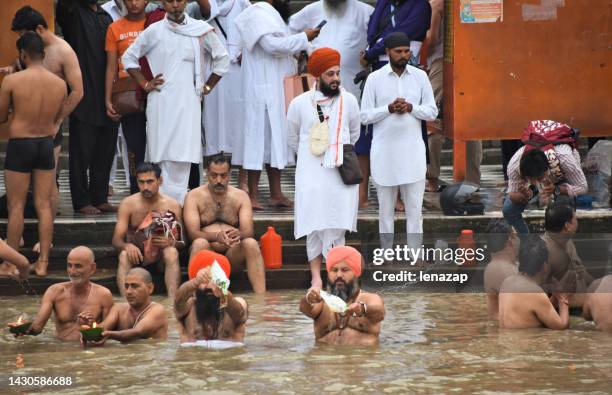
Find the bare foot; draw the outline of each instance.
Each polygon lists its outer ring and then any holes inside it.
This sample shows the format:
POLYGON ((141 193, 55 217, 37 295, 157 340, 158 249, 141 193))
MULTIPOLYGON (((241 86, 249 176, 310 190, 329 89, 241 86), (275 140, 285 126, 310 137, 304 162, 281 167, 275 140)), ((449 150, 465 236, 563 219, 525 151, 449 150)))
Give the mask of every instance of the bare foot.
POLYGON ((426 182, 426 186, 425 188, 426 192, 434 192, 432 193, 440 192, 438 183, 438 179, 428 179, 426 182))
POLYGON ((89 215, 96 215, 101 213, 101 211, 95 207, 92 206, 92 205, 88 205, 86 206, 81 208, 77 210, 77 212, 82 214, 89 215))
POLYGON ((398 199, 396 202, 395 207, 395 211, 398 212, 403 212, 405 211, 405 207, 404 204, 401 199, 398 199))
POLYGON ((311 281, 311 287, 313 288, 320 289, 318 290, 322 289, 322 281, 320 277, 316 278, 313 278, 311 281))
POLYGON ((109 185, 108 190, 107 196, 113 196, 114 192, 113 186, 109 185))
POLYGON ((118 207, 110 204, 111 203, 104 203, 102 204, 97 206, 97 210, 98 209, 102 212, 116 212, 118 211, 118 207))
POLYGON ((48 261, 44 260, 39 260, 35 262, 34 266, 36 275, 40 277, 46 277, 47 273, 48 261))
POLYGON ((20 274, 19 271, 15 265, 7 262, 3 262, 5 263, 0 264, 0 277, 18 278, 20 274))
POLYGON ((292 208, 293 206, 293 202, 284 196, 282 198, 278 199, 270 199, 268 204, 272 207, 277 208, 292 208))
MULTIPOLYGON (((32 251, 36 253, 40 253, 40 242, 38 242, 33 246, 32 251)), ((54 247, 53 243, 51 243, 50 248, 52 248, 54 247)))
POLYGON ((260 211, 264 209, 264 207, 256 200, 251 200, 252 208, 255 211, 260 211))

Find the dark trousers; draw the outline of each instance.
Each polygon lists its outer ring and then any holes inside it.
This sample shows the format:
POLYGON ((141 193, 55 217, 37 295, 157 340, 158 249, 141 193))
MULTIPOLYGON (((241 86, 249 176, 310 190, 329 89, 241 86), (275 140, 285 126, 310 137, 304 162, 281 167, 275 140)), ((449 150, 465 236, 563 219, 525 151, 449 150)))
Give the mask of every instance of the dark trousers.
POLYGON ((139 192, 137 181, 136 172, 137 166, 144 161, 146 146, 146 116, 144 112, 140 113, 137 113, 125 115, 121 117, 122 132, 126 142, 128 157, 128 162, 127 169, 129 173, 130 191, 133 194, 139 192))
POLYGON ((523 145, 521 140, 502 140, 501 143, 502 161, 504 177, 506 181, 508 180, 507 171, 507 166, 512 157, 523 145))
POLYGON ((88 124, 71 115, 70 120, 69 155, 69 176, 72 202, 74 210, 78 210, 88 205, 97 206, 107 202, 108 186, 111 166, 114 158, 118 131, 118 127, 99 127, 88 124))

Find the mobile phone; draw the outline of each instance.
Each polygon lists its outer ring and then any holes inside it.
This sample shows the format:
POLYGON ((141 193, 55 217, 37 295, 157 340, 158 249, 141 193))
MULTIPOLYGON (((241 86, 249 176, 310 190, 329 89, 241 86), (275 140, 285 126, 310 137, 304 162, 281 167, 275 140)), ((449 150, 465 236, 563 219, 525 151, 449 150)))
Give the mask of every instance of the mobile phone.
POLYGON ((322 20, 316 27, 316 29, 321 29, 327 22, 326 20, 322 20))

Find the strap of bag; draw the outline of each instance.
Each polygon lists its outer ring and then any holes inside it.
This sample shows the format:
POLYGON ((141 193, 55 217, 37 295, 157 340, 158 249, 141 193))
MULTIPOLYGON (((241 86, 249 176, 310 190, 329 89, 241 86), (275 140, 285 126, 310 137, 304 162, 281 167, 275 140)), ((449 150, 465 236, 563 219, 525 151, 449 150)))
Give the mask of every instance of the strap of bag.
POLYGON ((319 104, 316 104, 317 111, 319 119, 319 120, 322 124, 325 120, 325 118, 321 108, 319 104))
POLYGON ((214 20, 219 28, 225 39, 227 40, 227 35, 221 24, 218 19, 218 17, 215 17, 214 20))
POLYGON ((311 89, 310 88, 308 84, 308 78, 306 75, 302 75, 301 78, 303 92, 307 92, 311 89))

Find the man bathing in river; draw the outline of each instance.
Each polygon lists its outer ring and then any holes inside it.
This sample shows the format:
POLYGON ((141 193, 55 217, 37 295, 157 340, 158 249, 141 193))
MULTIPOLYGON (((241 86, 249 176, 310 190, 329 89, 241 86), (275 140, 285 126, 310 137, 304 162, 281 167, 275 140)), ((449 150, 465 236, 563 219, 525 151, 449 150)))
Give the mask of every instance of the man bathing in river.
POLYGON ((315 338, 317 342, 342 345, 374 345, 378 344, 381 325, 385 315, 385 310, 382 298, 378 294, 361 292, 360 278, 362 271, 362 256, 356 249, 346 246, 339 246, 331 249, 328 254, 326 265, 328 275, 327 292, 339 297, 348 304, 348 310, 344 313, 334 313, 323 300, 318 288, 310 288, 300 303, 300 312, 314 320, 314 326, 315 338))
POLYGON ((192 242, 190 259, 201 250, 211 250, 225 255, 234 266, 246 262, 248 278, 255 293, 265 293, 265 272, 263 260, 258 243, 253 237, 253 213, 250 199, 247 193, 237 188, 229 186, 230 172, 230 163, 227 157, 222 154, 211 156, 208 162, 206 174, 208 179, 208 183, 190 191, 186 199, 183 214, 187 232, 192 242))
POLYGON ((26 334, 39 335, 53 312, 55 314, 56 328, 55 338, 66 341, 79 341, 81 337, 80 332, 80 324, 89 324, 93 321, 100 323, 107 316, 113 304, 112 294, 107 288, 90 282, 91 275, 95 272, 96 266, 92 250, 84 246, 78 246, 70 251, 67 258, 67 270, 70 281, 55 284, 49 287, 43 296, 40 309, 30 329, 26 334))
POLYGON ((242 298, 235 297, 228 291, 226 296, 222 291, 212 280, 211 265, 216 261, 229 279, 231 268, 229 261, 225 256, 206 250, 202 250, 192 258, 189 265, 189 281, 181 285, 177 293, 175 304, 175 315, 179 324, 180 342, 191 342, 199 340, 228 340, 240 342, 244 339, 248 314, 247 302, 242 298))
POLYGON ((602 278, 594 281, 589 287, 584 300, 583 311, 583 319, 595 321, 597 330, 612 332, 612 275, 607 275, 602 278))

